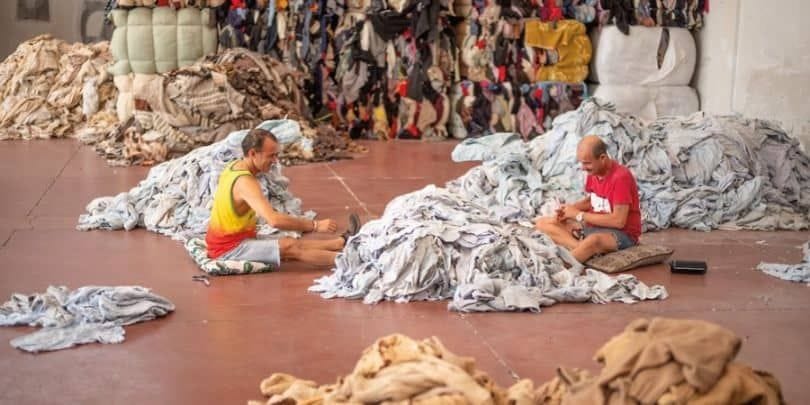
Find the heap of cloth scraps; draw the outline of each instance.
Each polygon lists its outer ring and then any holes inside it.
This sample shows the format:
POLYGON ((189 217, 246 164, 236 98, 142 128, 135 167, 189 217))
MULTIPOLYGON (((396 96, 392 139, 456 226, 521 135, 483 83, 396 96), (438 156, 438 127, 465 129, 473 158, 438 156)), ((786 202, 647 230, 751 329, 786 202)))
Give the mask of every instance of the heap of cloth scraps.
MULTIPOLYGON (((243 156, 241 145, 247 130, 233 132, 224 140, 194 150, 185 156, 162 163, 150 169, 147 177, 131 190, 112 196, 96 198, 86 206, 87 212, 79 217, 77 229, 82 231, 95 230, 130 230, 140 227, 183 241, 206 233, 214 193, 220 173, 226 164, 243 156)), ((288 191, 288 179, 283 176, 279 165, 274 165, 270 172, 256 175, 262 190, 277 211, 293 215, 315 217, 313 212, 302 214, 301 201, 288 191)), ((302 137, 298 123, 291 120, 264 121, 259 127, 277 133, 280 142, 295 142, 302 137)), ((278 232, 260 219, 259 234, 265 235, 278 232)), ((284 234, 292 237, 296 234, 284 234)))
POLYGON ((381 338, 365 349, 351 373, 339 378, 337 383, 319 386, 313 381, 303 380, 285 373, 276 373, 261 382, 260 390, 268 399, 261 401, 248 401, 249 405, 293 403, 298 404, 308 403, 331 404, 363 403, 466 404, 489 404, 530 403, 516 400, 530 398, 533 392, 525 389, 531 387, 530 380, 523 380, 508 390, 501 389, 485 372, 477 369, 473 358, 458 356, 450 351, 435 337, 419 341, 400 334, 393 334, 381 338))
POLYGON ((359 403, 575 405, 626 404, 743 404, 780 405, 784 403, 779 383, 770 373, 755 370, 744 364, 734 361, 741 345, 741 339, 730 331, 717 325, 701 321, 655 318, 635 320, 628 325, 623 333, 612 338, 596 354, 596 359, 604 366, 598 376, 579 369, 558 369, 558 376, 536 388, 532 380, 522 379, 507 389, 500 387, 484 372, 477 369, 473 358, 459 356, 451 352, 435 337, 420 342, 398 333, 381 338, 365 350, 350 374, 339 377, 336 383, 323 385, 282 373, 276 373, 261 382, 260 389, 267 399, 262 401, 249 401, 249 405, 297 403, 339 404, 359 403))
POLYGON ((449 309, 457 311, 528 311, 539 312, 541 307, 561 302, 585 302, 604 303, 614 301, 632 303, 642 300, 667 298, 667 292, 663 286, 649 287, 630 274, 612 277, 600 272, 583 268, 566 249, 557 246, 545 235, 534 230, 529 217, 513 223, 503 222, 494 211, 496 207, 487 206, 449 189, 429 186, 421 190, 398 197, 388 204, 382 218, 368 222, 348 242, 342 253, 337 256, 335 272, 316 280, 310 291, 321 293, 324 298, 335 297, 361 299, 366 303, 376 303, 382 300, 405 302, 416 300, 450 300, 449 309))
POLYGON ((490 159, 449 184, 449 190, 490 209, 497 218, 507 221, 527 220, 544 211, 542 207, 555 201, 574 201, 582 197, 584 177, 576 160, 576 148, 583 136, 590 134, 600 136, 608 145, 608 154, 633 171, 639 186, 643 226, 648 231, 676 227, 707 231, 712 229, 787 230, 802 230, 810 228, 810 157, 802 151, 798 141, 772 122, 733 115, 712 115, 697 113, 687 117, 661 118, 646 126, 633 117, 617 114, 611 104, 590 98, 576 110, 559 116, 554 122, 554 127, 543 136, 526 143, 515 136, 500 133, 493 141, 468 140, 454 151, 455 160, 474 160, 482 156, 490 159), (492 144, 499 145, 498 151, 489 149, 492 144))
POLYGON ((194 64, 157 75, 135 75, 132 86, 135 108, 133 117, 122 123, 113 131, 102 136, 93 135, 80 138, 85 143, 95 145, 95 149, 113 165, 154 164, 182 155, 196 148, 222 139, 233 131, 254 127, 264 120, 289 118, 300 121, 302 141, 287 146, 280 155, 280 161, 285 164, 348 158, 352 152, 361 152, 362 148, 343 137, 327 125, 312 126, 307 119, 306 101, 301 98, 300 75, 271 58, 241 49, 230 49, 194 64))
POLYGON ((636 320, 627 325, 623 333, 616 335, 597 351, 594 358, 603 367, 595 377, 584 371, 558 369, 558 377, 546 383, 535 392, 535 403, 548 405, 623 404, 741 404, 778 405, 784 404, 779 381, 768 372, 756 370, 735 360, 742 343, 741 339, 729 329, 704 321, 654 318, 636 320))
POLYGON ((13 294, 9 300, 0 306, 0 326, 42 326, 38 331, 13 339, 10 344, 17 349, 29 352, 36 352, 60 350, 88 343, 122 343, 126 337, 123 326, 155 319, 175 310, 175 306, 168 300, 151 292, 148 288, 137 286, 120 286, 112 287, 92 286, 82 287, 72 291, 65 287, 50 286, 44 293, 27 295, 23 294, 13 294))
POLYGON ((107 70, 112 60, 108 42, 101 42, 89 45, 78 43, 71 44, 47 35, 41 35, 22 43, 0 65, 0 140, 46 138, 60 138, 74 135, 76 131, 93 134, 108 133, 117 123, 115 112, 115 102, 117 91, 107 70))
POLYGON ((810 240, 802 246, 803 255, 803 259, 801 263, 795 264, 768 263, 764 262, 760 263, 757 267, 757 269, 767 274, 784 280, 805 283, 810 285, 810 240))
MULTIPOLYGON (((441 188, 433 186, 397 198, 388 204, 381 219, 367 223, 338 256, 334 273, 317 280, 310 290, 325 296, 362 299, 366 302, 452 299, 449 308, 462 311, 532 310, 561 301, 631 301, 666 297, 663 287, 648 287, 629 274, 613 278, 591 270, 584 271, 559 247, 533 229, 533 218, 547 212, 550 205, 582 199, 584 177, 576 160, 576 146, 585 135, 596 134, 606 141, 610 155, 632 170, 638 181, 644 228, 649 231, 673 226, 701 230, 719 229, 797 230, 810 228, 810 158, 802 152, 797 141, 770 122, 739 117, 697 114, 690 117, 661 119, 645 127, 637 119, 616 114, 612 106, 589 98, 577 110, 558 116, 550 132, 525 144, 518 135, 502 134, 497 153, 472 153, 492 158, 441 188), (522 147, 506 146, 515 141, 522 147)), ((490 144, 468 139, 469 143, 485 148, 490 144)))

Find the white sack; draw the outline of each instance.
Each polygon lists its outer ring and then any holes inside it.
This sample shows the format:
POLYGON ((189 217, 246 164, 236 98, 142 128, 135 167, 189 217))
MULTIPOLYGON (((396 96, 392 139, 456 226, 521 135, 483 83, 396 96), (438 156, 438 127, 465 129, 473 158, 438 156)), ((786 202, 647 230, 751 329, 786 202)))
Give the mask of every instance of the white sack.
POLYGON ((116 110, 118 118, 120 122, 126 122, 134 113, 134 99, 132 91, 132 74, 128 74, 126 75, 119 75, 114 77, 114 83, 118 91, 118 97, 116 101, 116 110))
POLYGON ((620 32, 616 26, 606 26, 599 30, 595 30, 591 42, 595 44, 591 67, 591 81, 602 84, 621 85, 666 86, 684 86, 690 83, 694 72, 697 58, 695 41, 690 31, 684 28, 669 27, 669 42, 660 70, 658 66, 658 49, 664 27, 630 26, 630 34, 626 35, 620 32))

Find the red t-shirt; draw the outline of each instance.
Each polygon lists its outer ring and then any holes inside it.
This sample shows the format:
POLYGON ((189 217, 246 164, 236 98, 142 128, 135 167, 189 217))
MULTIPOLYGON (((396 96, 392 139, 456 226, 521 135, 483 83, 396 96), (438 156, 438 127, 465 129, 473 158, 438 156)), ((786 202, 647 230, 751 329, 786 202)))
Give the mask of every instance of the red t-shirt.
POLYGON ((638 188, 633 174, 624 166, 614 161, 613 166, 602 180, 593 175, 586 176, 585 192, 590 193, 592 212, 611 213, 614 205, 629 205, 629 211, 625 226, 622 230, 637 243, 641 233, 641 218, 638 188))

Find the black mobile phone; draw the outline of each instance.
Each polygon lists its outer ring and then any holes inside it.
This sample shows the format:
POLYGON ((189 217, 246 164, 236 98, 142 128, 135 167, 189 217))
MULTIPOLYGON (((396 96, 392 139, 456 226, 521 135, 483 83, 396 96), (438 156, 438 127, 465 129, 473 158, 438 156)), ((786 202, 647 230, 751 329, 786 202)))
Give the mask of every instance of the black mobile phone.
POLYGON ((702 261, 674 260, 670 262, 671 271, 674 273, 693 274, 702 274, 706 273, 707 269, 707 263, 702 261))

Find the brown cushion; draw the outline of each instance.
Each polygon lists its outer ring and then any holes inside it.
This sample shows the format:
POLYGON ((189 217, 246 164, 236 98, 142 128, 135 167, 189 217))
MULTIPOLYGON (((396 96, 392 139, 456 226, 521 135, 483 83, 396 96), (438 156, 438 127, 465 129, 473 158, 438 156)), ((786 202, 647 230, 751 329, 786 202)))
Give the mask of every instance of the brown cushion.
POLYGON ((625 271, 635 268, 648 265, 657 264, 665 261, 672 255, 673 250, 666 247, 654 245, 638 245, 619 251, 594 257, 585 263, 586 267, 591 268, 608 273, 613 273, 625 271))

